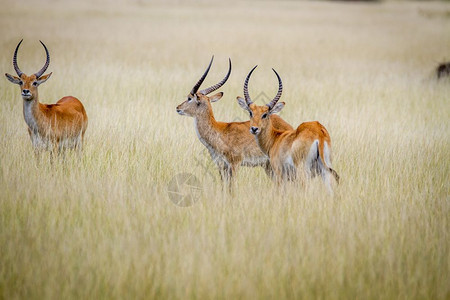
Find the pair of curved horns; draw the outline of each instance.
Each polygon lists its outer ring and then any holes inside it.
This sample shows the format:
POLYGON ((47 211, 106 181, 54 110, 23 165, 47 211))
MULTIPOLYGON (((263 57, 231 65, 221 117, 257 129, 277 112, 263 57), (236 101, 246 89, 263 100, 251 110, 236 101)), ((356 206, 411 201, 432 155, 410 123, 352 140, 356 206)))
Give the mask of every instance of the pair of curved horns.
MULTIPOLYGON (((269 108, 269 110, 271 110, 279 100, 281 98, 283 86, 282 85, 282 81, 278 73, 272 68, 273 71, 276 75, 278 79, 279 85, 278 91, 276 95, 273 99, 273 100, 266 104, 269 108)), ((253 103, 249 95, 248 90, 248 83, 251 76, 254 70, 256 69, 257 65, 250 71, 250 72, 247 76, 244 83, 244 95, 247 105, 249 105, 253 103)))
MULTIPOLYGON (((38 78, 46 71, 49 65, 50 61, 50 56, 47 48, 43 42, 41 40, 40 42, 43 46, 46 52, 46 61, 44 65, 35 75, 38 78)), ((18 44, 15 50, 13 58, 13 65, 16 72, 20 78, 23 73, 18 66, 17 61, 17 56, 18 50, 20 46, 23 41, 23 38, 18 44)))
MULTIPOLYGON (((228 79, 231 73, 232 66, 231 63, 231 59, 229 59, 229 68, 227 73, 225 77, 218 83, 214 85, 200 91, 201 94, 206 95, 218 89, 225 84, 225 83, 228 79)), ((214 57, 213 55, 211 59, 211 60, 206 70, 202 76, 192 89, 190 94, 194 95, 196 93, 206 77, 211 67, 214 57)))

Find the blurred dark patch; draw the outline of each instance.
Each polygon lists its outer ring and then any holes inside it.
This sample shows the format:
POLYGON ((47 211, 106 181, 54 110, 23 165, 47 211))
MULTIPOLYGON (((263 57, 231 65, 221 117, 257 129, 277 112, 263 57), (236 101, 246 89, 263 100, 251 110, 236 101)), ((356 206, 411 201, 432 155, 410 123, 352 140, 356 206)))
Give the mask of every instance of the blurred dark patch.
MULTIPOLYGON (((420 15, 427 18, 450 18, 450 10, 440 10, 422 9, 422 8, 418 10, 419 15, 420 15)), ((450 2, 450 0, 449 1, 446 2, 450 2)))
POLYGON ((450 75, 450 62, 445 62, 440 64, 439 64, 436 69, 436 74, 438 79, 445 77, 449 77, 450 75))

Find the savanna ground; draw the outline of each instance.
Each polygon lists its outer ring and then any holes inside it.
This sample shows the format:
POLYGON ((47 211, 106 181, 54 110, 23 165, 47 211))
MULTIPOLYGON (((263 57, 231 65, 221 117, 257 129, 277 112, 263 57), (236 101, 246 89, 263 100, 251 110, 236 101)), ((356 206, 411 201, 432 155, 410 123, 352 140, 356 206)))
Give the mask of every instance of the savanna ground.
POLYGON ((450 111, 450 80, 437 81, 432 70, 438 63, 450 58, 450 2, 385 2, 379 3, 283 2, 183 3, 116 2, 0 1, 0 70, 13 74, 12 54, 21 37, 25 39, 19 52, 19 65, 26 74, 36 72, 46 60, 39 39, 50 49, 52 78, 39 87, 41 102, 53 103, 64 95, 74 95, 83 101, 90 119, 82 159, 72 153, 51 165, 47 156, 37 165, 23 118, 20 89, 3 78, 0 85, 0 298, 108 298, 215 298, 448 299, 450 295, 450 199, 449 195, 450 111), (232 195, 222 192, 219 176, 194 131, 193 119, 176 115, 175 106, 183 101, 214 53, 216 60, 204 86, 218 82, 226 72, 228 56, 233 60, 233 73, 222 90, 226 95, 212 106, 218 121, 247 120, 249 116, 236 104, 236 96, 241 95, 244 78, 252 66, 259 64, 249 88, 254 98, 262 92, 273 98, 278 84, 270 68, 275 67, 283 79, 285 108, 280 115, 295 126, 304 121, 318 120, 328 128, 333 142, 333 165, 343 179, 332 199, 318 178, 307 188, 289 186, 281 190, 269 180, 261 168, 241 168, 232 195), (176 174, 188 172, 196 176, 203 188, 195 205, 180 208, 169 200, 168 184, 176 174))

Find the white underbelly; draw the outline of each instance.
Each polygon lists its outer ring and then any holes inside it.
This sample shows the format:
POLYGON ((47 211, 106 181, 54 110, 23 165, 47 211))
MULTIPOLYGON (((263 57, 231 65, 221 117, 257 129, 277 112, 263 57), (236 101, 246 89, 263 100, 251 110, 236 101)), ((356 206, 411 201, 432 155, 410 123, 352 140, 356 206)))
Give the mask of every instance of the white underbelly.
POLYGON ((50 141, 46 138, 43 137, 37 133, 36 134, 32 134, 31 137, 32 144, 35 149, 44 150, 51 150, 51 145, 50 141))
POLYGON ((245 157, 241 164, 243 166, 248 166, 252 167, 265 165, 268 161, 268 157, 266 156, 260 156, 256 157, 245 157))

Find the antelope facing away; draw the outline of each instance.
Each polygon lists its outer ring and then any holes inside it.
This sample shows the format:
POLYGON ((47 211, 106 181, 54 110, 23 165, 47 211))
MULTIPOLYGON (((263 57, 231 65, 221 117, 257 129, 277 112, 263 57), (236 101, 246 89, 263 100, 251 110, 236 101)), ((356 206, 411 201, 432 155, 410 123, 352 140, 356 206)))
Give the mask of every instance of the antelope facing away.
MULTIPOLYGON (((198 91, 200 87, 207 75, 211 67, 214 58, 213 56, 205 72, 189 93, 186 101, 177 106, 176 110, 181 115, 186 115, 194 118, 196 131, 199 139, 208 150, 213 160, 218 167, 222 180, 227 182, 231 189, 231 180, 239 166, 263 166, 267 174, 271 175, 271 170, 268 158, 260 149, 255 140, 250 133, 250 122, 232 122, 228 123, 216 121, 212 110, 211 103, 220 100, 223 95, 223 91, 208 97, 208 95, 223 86, 230 76, 231 70, 231 60, 229 60, 229 69, 223 80, 212 86, 202 90, 198 91)), ((274 115, 271 119, 275 127, 281 130, 288 130, 293 128, 278 116, 274 115)))
POLYGON ((60 151, 66 148, 76 148, 81 150, 84 134, 87 127, 88 119, 84 108, 81 102, 74 97, 70 96, 64 97, 54 104, 43 104, 39 102, 38 91, 38 86, 48 80, 52 73, 43 75, 50 63, 50 57, 47 48, 43 42, 41 43, 45 50, 46 54, 46 61, 43 67, 36 73, 29 76, 22 72, 18 66, 17 61, 17 56, 18 50, 23 40, 21 40, 15 50, 13 58, 13 65, 18 77, 5 73, 8 80, 20 86, 23 103, 23 112, 26 124, 28 125, 28 131, 31 138, 32 144, 36 152, 40 150, 60 151))
POLYGON ((255 137, 262 151, 269 156, 271 164, 278 182, 286 180, 294 180, 298 177, 308 180, 316 175, 320 174, 331 195, 333 192, 329 175, 333 175, 336 181, 339 182, 339 175, 332 169, 331 162, 331 142, 330 137, 325 127, 316 121, 312 122, 304 122, 295 130, 281 130, 274 127, 271 116, 281 110, 285 104, 284 102, 278 102, 282 93, 282 82, 278 73, 274 70, 279 82, 279 88, 277 94, 273 100, 264 106, 258 106, 252 102, 248 92, 248 84, 250 77, 256 66, 250 72, 246 78, 244 85, 244 95, 245 99, 237 97, 239 105, 250 114, 250 131, 255 137))

